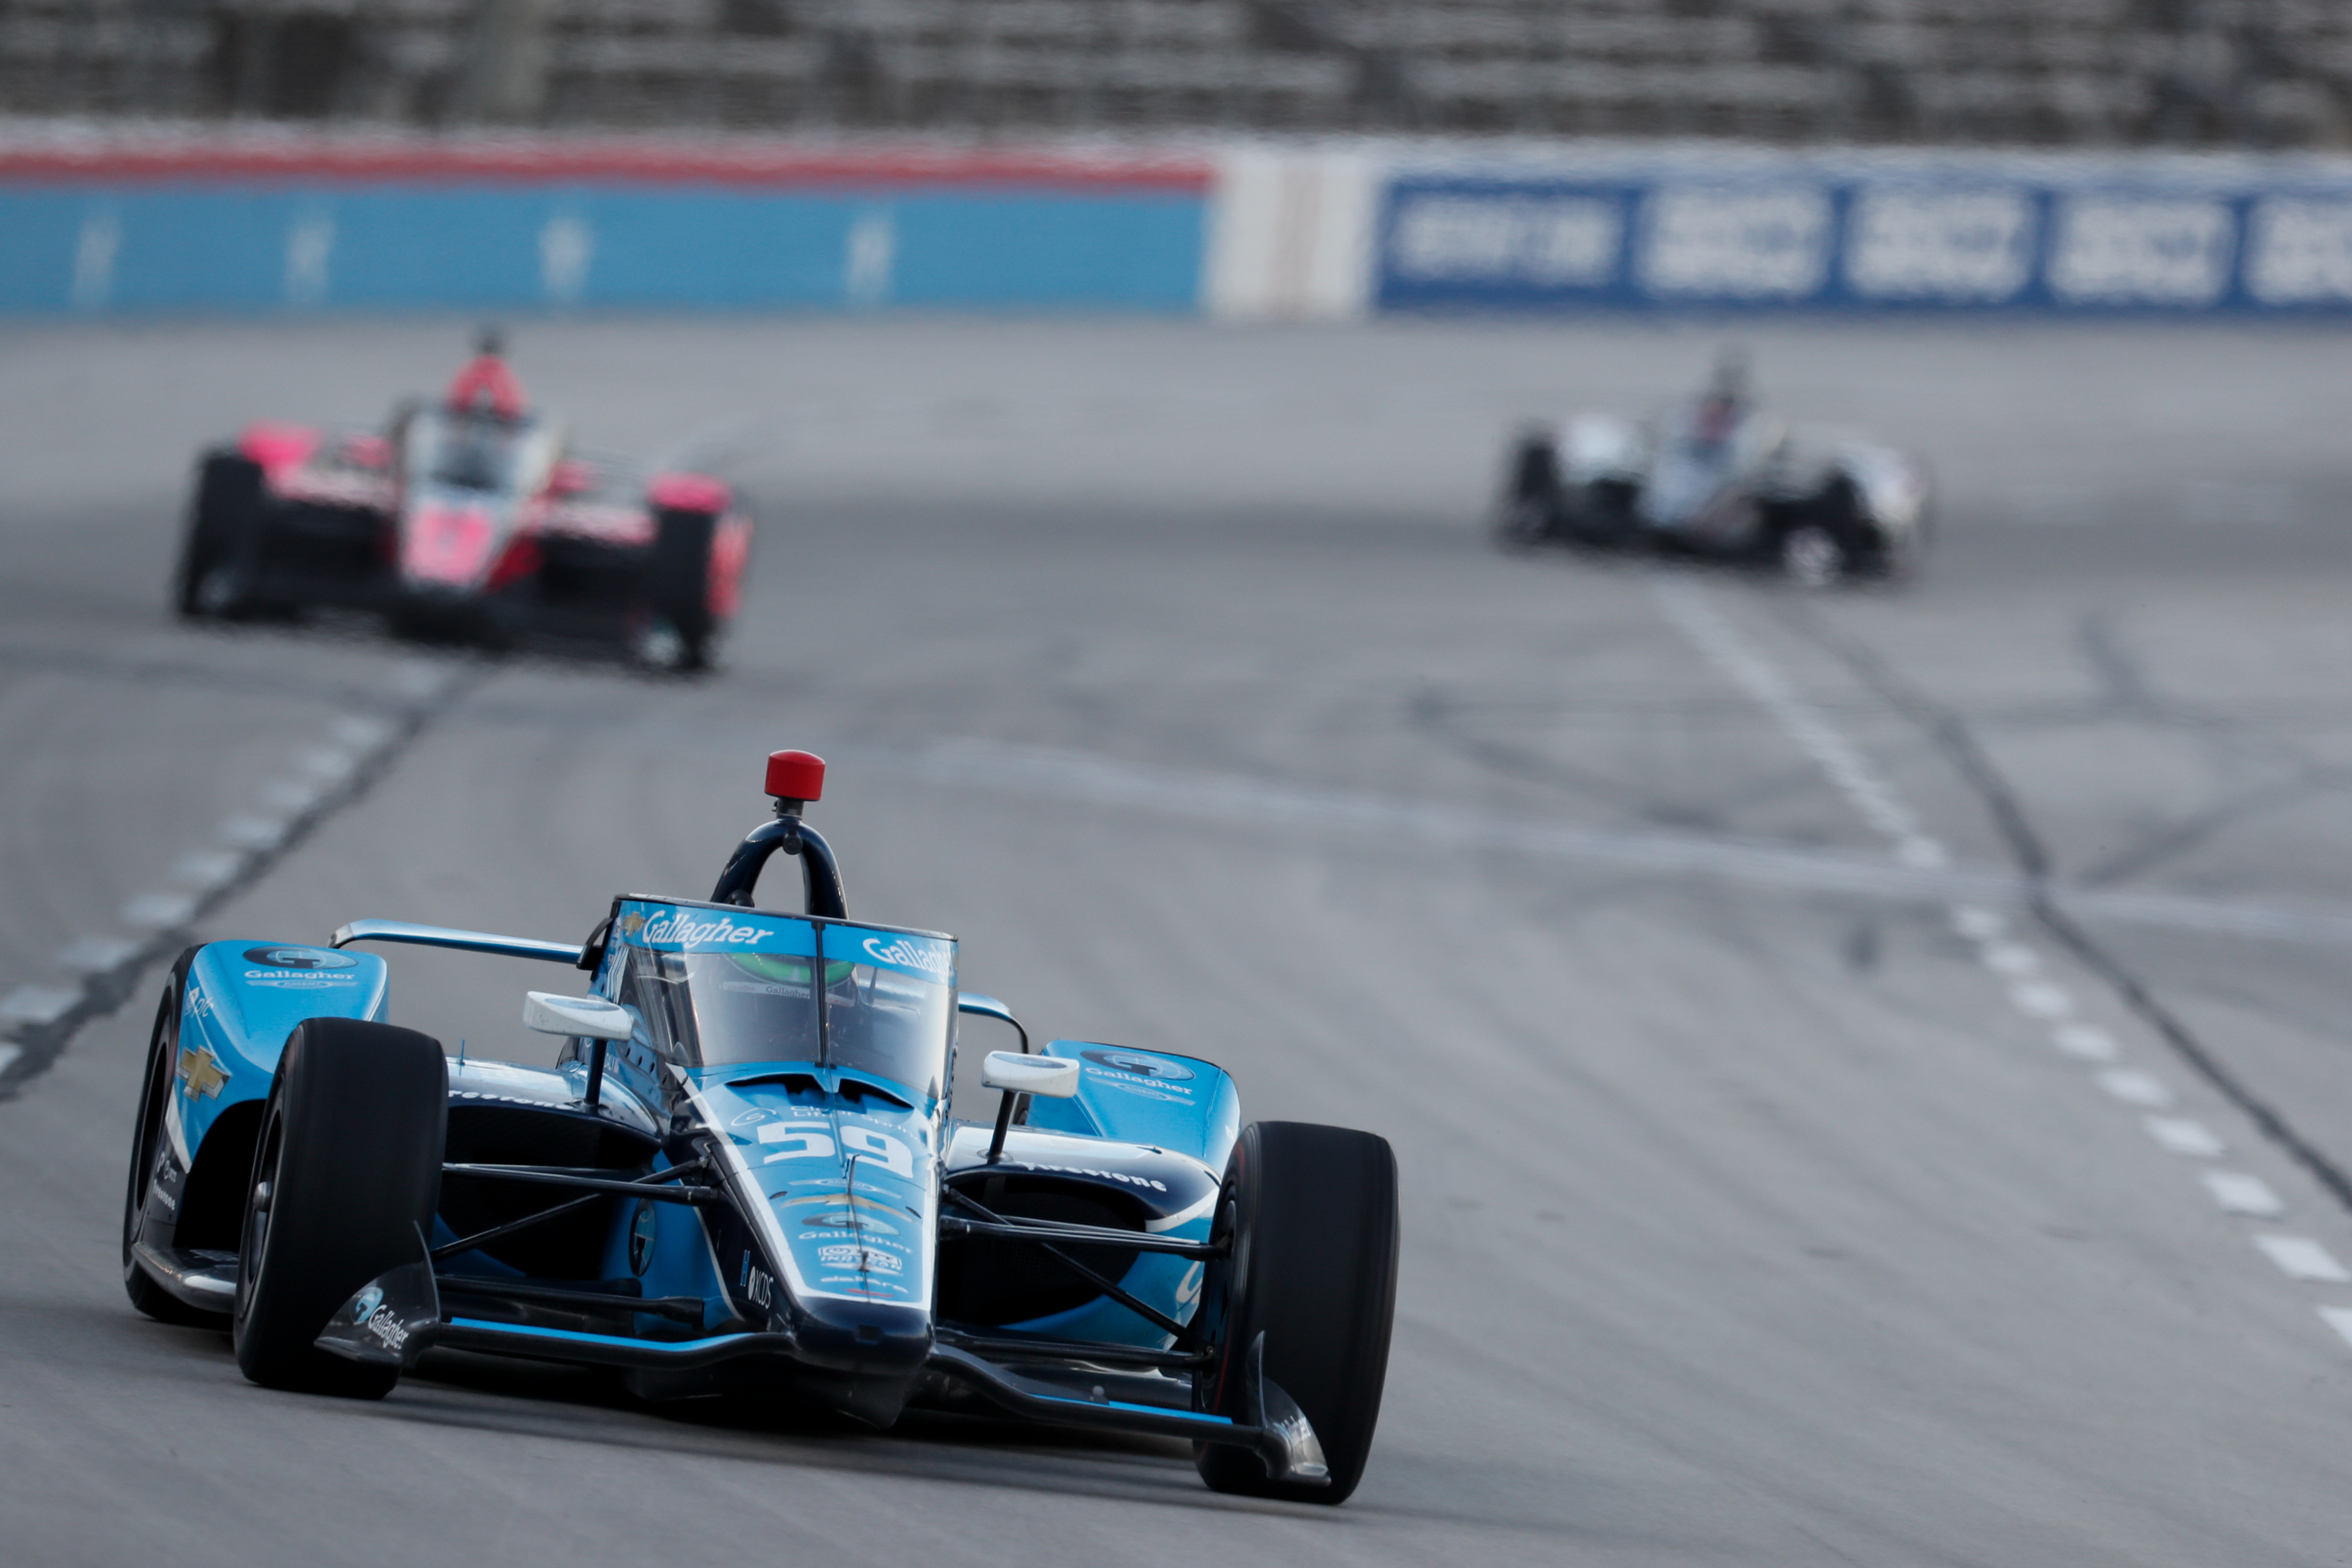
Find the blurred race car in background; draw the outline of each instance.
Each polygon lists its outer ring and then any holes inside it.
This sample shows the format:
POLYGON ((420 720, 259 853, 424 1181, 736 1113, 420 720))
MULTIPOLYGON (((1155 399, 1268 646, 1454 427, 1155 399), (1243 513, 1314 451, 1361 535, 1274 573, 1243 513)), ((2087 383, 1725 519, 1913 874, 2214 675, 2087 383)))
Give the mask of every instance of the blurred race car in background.
POLYGON ((736 607, 754 525, 725 483, 699 473, 657 472, 572 451, 560 421, 528 408, 494 334, 488 334, 438 403, 404 402, 382 433, 262 423, 202 458, 173 590, 180 612, 191 618, 242 618, 333 606, 383 612, 401 632, 503 641, 527 632, 618 642, 635 656, 660 668, 701 668, 736 607))
POLYGON ((1592 413, 1523 432, 1510 450, 1496 532, 1507 548, 1554 541, 1601 549, 1646 549, 1778 567, 1795 581, 1816 587, 1846 579, 1901 579, 1916 570, 1927 542, 1933 496, 1930 476, 1919 460, 1889 448, 1836 436, 1801 438, 1753 402, 1743 360, 1727 355, 1707 391, 1649 423, 1592 413))

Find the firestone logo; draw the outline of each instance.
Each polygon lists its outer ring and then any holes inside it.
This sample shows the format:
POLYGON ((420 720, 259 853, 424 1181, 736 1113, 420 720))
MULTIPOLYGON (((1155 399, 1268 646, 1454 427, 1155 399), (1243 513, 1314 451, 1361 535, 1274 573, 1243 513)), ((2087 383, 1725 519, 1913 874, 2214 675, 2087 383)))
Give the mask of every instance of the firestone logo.
POLYGON ((917 970, 944 984, 951 968, 951 960, 947 950, 941 945, 911 942, 904 938, 892 939, 886 945, 883 938, 869 936, 863 941, 863 947, 866 954, 877 962, 917 970))

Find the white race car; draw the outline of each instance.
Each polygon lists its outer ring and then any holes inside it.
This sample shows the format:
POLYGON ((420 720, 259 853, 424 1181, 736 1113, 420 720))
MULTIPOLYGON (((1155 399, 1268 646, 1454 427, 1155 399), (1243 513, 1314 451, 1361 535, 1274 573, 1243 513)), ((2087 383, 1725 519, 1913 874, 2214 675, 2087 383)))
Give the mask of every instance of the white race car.
POLYGON ((1853 578, 1899 579, 1916 570, 1927 542, 1933 497, 1930 476, 1918 459, 1887 447, 1841 437, 1800 437, 1749 399, 1743 365, 1727 359, 1706 392, 1648 423, 1590 413, 1524 432, 1511 448, 1496 528, 1501 541, 1514 548, 1555 541, 1597 548, 1651 549, 1777 566, 1796 580, 1813 586, 1853 578))

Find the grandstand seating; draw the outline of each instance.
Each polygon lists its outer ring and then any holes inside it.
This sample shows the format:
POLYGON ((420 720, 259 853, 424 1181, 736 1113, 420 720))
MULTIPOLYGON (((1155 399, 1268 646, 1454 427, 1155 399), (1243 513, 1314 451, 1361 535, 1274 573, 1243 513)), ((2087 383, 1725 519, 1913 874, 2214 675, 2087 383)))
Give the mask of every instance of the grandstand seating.
POLYGON ((433 125, 485 120, 550 126, 1122 131, 1184 130, 1743 136, 1780 141, 2336 146, 2352 131, 2352 6, 2338 0, 0 0, 0 110, 13 114, 320 119, 433 125))

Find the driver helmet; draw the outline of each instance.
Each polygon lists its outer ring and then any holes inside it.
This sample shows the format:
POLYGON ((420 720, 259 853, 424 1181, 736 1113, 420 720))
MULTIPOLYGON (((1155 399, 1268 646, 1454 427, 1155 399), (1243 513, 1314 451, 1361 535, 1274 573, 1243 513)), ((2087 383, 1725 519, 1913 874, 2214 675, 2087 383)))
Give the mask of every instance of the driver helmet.
MULTIPOLYGON (((784 954, 728 953, 722 955, 729 964, 746 977, 769 984, 805 988, 809 980, 813 959, 803 956, 784 954)), ((849 977, 852 965, 846 960, 828 960, 825 965, 825 980, 829 987, 849 977)))
POLYGON ((496 328, 485 328, 478 337, 476 355, 459 372, 448 388, 446 401, 453 412, 473 415, 485 413, 502 420, 520 420, 526 408, 521 385, 503 359, 503 337, 496 328))

